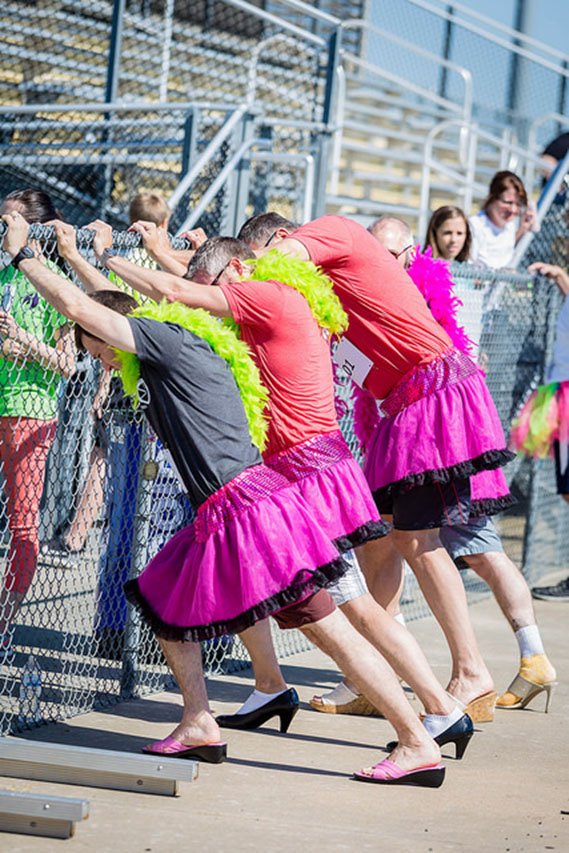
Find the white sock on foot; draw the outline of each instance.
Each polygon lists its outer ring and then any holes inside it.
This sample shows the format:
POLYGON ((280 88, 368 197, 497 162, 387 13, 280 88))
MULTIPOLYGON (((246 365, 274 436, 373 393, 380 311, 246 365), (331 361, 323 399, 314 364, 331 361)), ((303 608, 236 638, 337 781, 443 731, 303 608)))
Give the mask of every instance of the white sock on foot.
POLYGON ((235 713, 242 714, 249 713, 258 709, 271 701, 286 691, 288 687, 276 693, 264 693, 255 689, 250 695, 240 709, 235 713))
POLYGON ((405 626, 406 623, 405 618, 402 612, 400 612, 395 616, 393 617, 395 621, 405 626))
POLYGON ((463 716, 464 712, 459 706, 456 706, 454 710, 448 715, 439 715, 427 714, 423 719, 423 724, 428 732, 433 738, 437 736, 454 724, 459 719, 463 716))
POLYGON ((520 652, 520 657, 530 657, 539 654, 544 654, 544 649, 538 626, 535 624, 520 628, 520 629, 514 633, 519 646, 520 652))

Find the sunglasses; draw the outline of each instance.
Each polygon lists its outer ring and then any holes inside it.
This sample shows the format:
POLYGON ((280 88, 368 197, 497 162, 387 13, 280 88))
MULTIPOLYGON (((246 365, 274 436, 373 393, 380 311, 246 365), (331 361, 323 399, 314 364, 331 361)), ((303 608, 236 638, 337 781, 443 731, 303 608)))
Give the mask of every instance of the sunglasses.
POLYGON ((230 261, 228 261, 222 268, 215 277, 212 281, 210 286, 215 286, 229 265, 230 261))
POLYGON ((400 258, 399 257, 410 249, 413 248, 413 244, 409 244, 400 251, 398 252, 388 249, 386 250, 396 259, 400 258))

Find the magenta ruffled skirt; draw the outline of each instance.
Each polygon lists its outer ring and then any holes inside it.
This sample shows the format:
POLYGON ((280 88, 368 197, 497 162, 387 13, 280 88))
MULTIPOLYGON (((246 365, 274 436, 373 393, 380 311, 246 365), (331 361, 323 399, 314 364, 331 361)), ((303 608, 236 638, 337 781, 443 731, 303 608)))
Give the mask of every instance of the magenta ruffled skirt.
POLYGON ((138 607, 157 635, 167 640, 184 641, 199 641, 231 633, 236 633, 327 586, 343 575, 347 567, 336 547, 311 514, 297 487, 279 474, 262 464, 246 470, 215 493, 197 509, 194 522, 177 533, 152 560, 138 578, 125 584, 127 599, 138 607))
POLYGON ((363 470, 373 493, 404 491, 426 484, 473 476, 480 471, 496 469, 506 464, 514 455, 508 450, 498 414, 482 375, 474 363, 460 351, 451 350, 427 364, 418 366, 409 371, 381 404, 383 414, 369 443, 363 470))
POLYGON ((471 477, 471 517, 491 516, 515 505, 516 500, 510 492, 506 478, 502 469, 498 468, 491 470, 485 470, 471 477))
POLYGON ((312 514, 320 528, 336 545, 343 552, 369 541, 386 535, 391 528, 381 520, 362 470, 352 455, 340 430, 329 433, 318 435, 265 459, 265 464, 293 483, 297 483, 312 514))

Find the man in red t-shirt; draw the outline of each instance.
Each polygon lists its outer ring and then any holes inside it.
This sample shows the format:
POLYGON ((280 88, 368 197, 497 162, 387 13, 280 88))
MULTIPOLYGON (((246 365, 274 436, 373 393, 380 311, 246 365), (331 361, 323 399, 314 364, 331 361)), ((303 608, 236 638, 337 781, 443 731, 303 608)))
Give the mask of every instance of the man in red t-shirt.
POLYGON ((447 689, 481 716, 491 719, 494 690, 491 676, 482 659, 471 624, 463 584, 439 539, 438 528, 468 517, 470 498, 469 476, 478 466, 504 464, 508 456, 497 418, 489 423, 481 414, 487 404, 483 391, 476 383, 475 368, 453 351, 450 338, 433 318, 423 298, 392 254, 360 225, 340 216, 325 216, 299 228, 277 245, 280 251, 316 263, 331 278, 349 318, 348 338, 350 366, 358 371, 361 385, 379 400, 383 400, 384 415, 376 432, 378 441, 367 451, 366 472, 381 513, 393 516, 393 543, 412 567, 428 602, 443 629, 453 655, 453 672, 447 689), (459 396, 471 394, 479 417, 473 417, 459 396))

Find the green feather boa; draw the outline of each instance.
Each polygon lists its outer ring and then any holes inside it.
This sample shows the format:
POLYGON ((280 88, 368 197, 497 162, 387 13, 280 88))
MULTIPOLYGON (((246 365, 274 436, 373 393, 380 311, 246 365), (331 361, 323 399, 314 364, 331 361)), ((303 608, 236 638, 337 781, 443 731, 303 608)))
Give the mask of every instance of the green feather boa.
POLYGON ((263 281, 272 280, 286 284, 302 294, 308 303, 312 313, 320 327, 325 328, 332 334, 340 334, 346 330, 348 325, 348 317, 334 291, 332 282, 320 269, 311 262, 283 254, 276 248, 254 261, 250 279, 263 281))
MULTIPOLYGON (((246 344, 238 339, 232 331, 203 309, 193 309, 179 303, 170 303, 163 301, 158 304, 153 303, 142 305, 133 310, 129 316, 147 318, 179 325, 206 341, 217 354, 227 362, 233 374, 239 390, 247 418, 252 441, 259 450, 263 450, 266 444, 268 425, 264 412, 268 399, 268 393, 261 382, 259 371, 251 358, 250 352, 246 344)), ((140 374, 140 363, 136 354, 115 350, 121 365, 120 375, 125 392, 137 405, 138 399, 137 387, 140 374)))

